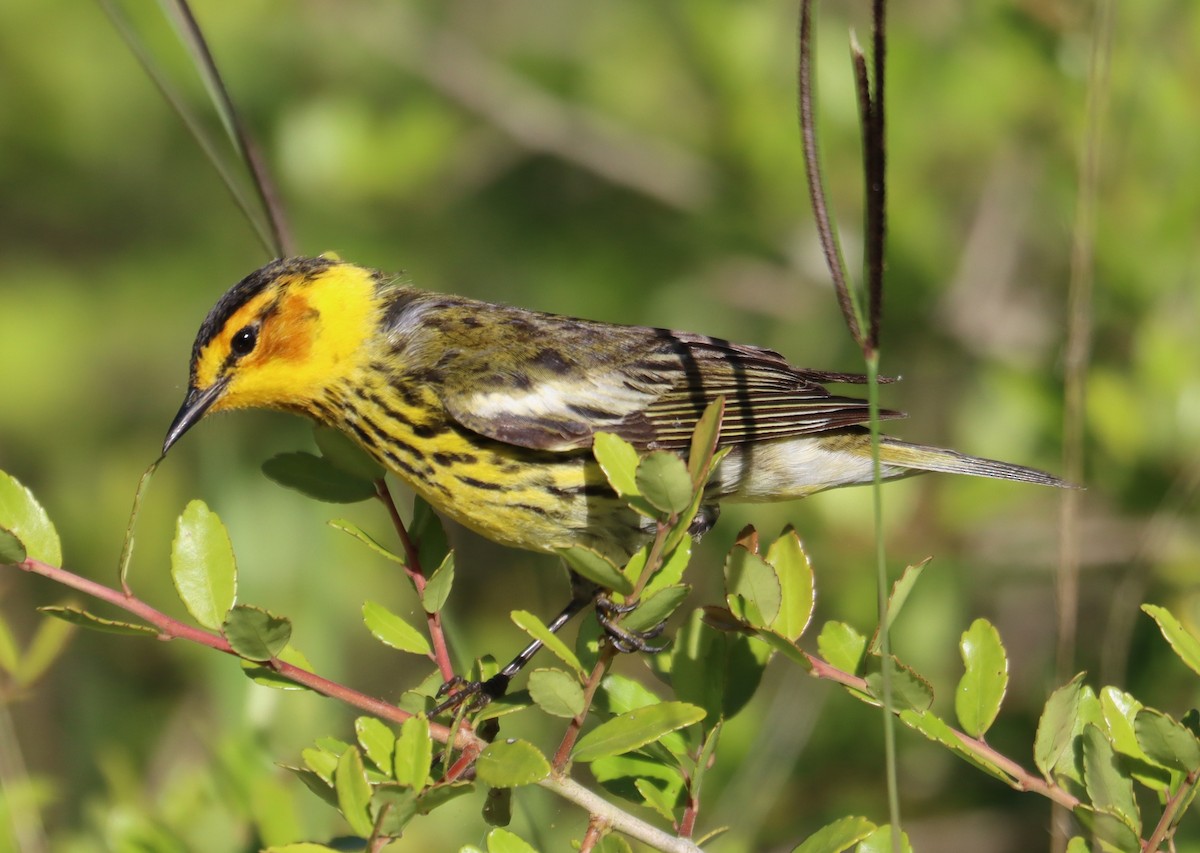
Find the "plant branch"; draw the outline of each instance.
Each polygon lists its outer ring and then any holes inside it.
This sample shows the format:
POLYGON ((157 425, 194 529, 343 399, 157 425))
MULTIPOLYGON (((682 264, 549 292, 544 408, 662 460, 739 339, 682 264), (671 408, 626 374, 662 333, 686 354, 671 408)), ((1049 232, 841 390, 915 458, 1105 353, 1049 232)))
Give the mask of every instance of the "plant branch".
MULTIPOLYGON (((30 558, 16 566, 22 570, 39 575, 112 605, 139 618, 159 631, 159 638, 164 640, 183 639, 240 658, 221 635, 183 623, 165 614, 139 599, 61 568, 30 558)), ((287 679, 327 697, 335 699, 398 725, 413 715, 393 705, 278 659, 272 659, 261 664, 287 679)), ((482 749, 473 734, 461 732, 452 738, 449 728, 430 722, 431 735, 441 743, 451 742, 454 747, 461 750, 474 746, 482 749)))
POLYGON ((571 778, 553 772, 537 784, 557 794, 583 808, 596 818, 604 821, 611 829, 666 853, 701 853, 701 848, 688 839, 675 836, 641 820, 615 806, 571 778))
POLYGON ((569 761, 571 751, 580 734, 584 722, 600 683, 611 664, 617 650, 609 643, 602 643, 597 660, 590 675, 584 691, 584 706, 578 715, 572 718, 552 760, 553 773, 563 773, 569 761))
POLYGON ((798 91, 800 127, 810 201, 819 238, 843 316, 853 338, 860 347, 865 346, 862 330, 861 310, 849 287, 845 264, 834 224, 831 219, 824 187, 815 128, 813 74, 812 0, 802 0, 799 36, 798 91))
POLYGON ((1190 796, 1200 776, 1200 771, 1193 771, 1187 775, 1177 791, 1167 801, 1165 807, 1153 832, 1142 848, 1143 853, 1157 853, 1190 796))
MULTIPOLYGON (((1014 780, 1009 785, 1016 790, 1037 793, 1068 809, 1073 809, 1080 804, 1080 800, 1068 791, 1027 770, 1018 763, 998 752, 984 741, 974 738, 951 726, 946 726, 967 751, 984 761, 1000 768, 1014 780)), ((821 680, 827 680, 869 695, 871 692, 866 679, 846 672, 813 655, 804 653, 809 662, 811 675, 821 680)))
MULTIPOLYGON (((419 600, 423 601, 423 595, 427 579, 420 561, 417 547, 410 537, 386 482, 383 477, 374 481, 376 496, 385 506, 405 553, 404 569, 417 592, 419 600)), ((425 610, 427 624, 433 649, 433 658, 445 682, 450 682, 456 675, 449 653, 448 646, 442 624, 440 611, 432 612, 425 610)))

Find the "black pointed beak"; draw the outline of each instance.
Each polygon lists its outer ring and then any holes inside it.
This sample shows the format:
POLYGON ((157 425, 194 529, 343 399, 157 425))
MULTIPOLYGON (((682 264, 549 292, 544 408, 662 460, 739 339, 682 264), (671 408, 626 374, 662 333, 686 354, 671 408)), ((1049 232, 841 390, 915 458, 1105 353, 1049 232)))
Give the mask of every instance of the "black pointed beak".
POLYGON ((204 390, 190 388, 183 404, 168 430, 163 448, 163 455, 193 426, 200 420, 221 395, 224 391, 227 383, 227 379, 220 379, 204 390))

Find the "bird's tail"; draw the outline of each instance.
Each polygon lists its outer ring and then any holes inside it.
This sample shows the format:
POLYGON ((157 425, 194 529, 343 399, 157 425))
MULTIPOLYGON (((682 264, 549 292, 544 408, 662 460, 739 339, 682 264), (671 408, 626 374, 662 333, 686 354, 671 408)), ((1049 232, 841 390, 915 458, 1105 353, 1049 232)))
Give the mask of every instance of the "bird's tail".
POLYGON ((1040 470, 1004 462, 972 456, 950 450, 908 443, 884 435, 881 439, 880 455, 882 464, 913 470, 963 474, 1067 488, 1078 488, 1072 484, 1040 470))

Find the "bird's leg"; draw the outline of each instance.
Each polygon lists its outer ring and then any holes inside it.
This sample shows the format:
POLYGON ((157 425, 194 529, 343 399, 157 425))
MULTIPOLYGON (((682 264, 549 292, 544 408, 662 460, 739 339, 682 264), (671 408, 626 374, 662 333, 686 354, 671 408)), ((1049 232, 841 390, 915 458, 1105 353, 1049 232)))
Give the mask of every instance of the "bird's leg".
POLYGON ((666 648, 667 644, 655 646, 648 642, 661 635, 665 627, 665 621, 645 631, 636 631, 623 628, 615 619, 637 608, 637 603, 618 605, 605 594, 601 594, 596 599, 596 612, 597 618, 609 641, 617 651, 627 654, 637 652, 659 653, 666 648))
MULTIPOLYGON (((448 682, 437 692, 439 697, 455 691, 432 711, 433 716, 455 707, 469 700, 472 711, 481 707, 491 701, 504 696, 511 681, 543 646, 542 640, 534 640, 529 644, 495 675, 484 681, 467 682, 459 676, 448 682)), ((563 609, 547 626, 551 633, 556 633, 576 615, 600 596, 601 590, 575 573, 570 572, 572 598, 563 609)))

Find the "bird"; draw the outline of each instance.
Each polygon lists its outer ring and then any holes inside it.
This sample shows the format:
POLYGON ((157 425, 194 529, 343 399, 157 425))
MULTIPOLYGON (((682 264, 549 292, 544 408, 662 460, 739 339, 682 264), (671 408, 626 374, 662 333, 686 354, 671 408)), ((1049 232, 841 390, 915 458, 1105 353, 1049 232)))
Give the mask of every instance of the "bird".
MULTIPOLYGON (((236 283, 219 299, 201 324, 192 349, 186 397, 166 435, 163 454, 205 416, 230 409, 261 408, 293 412, 342 431, 443 514, 501 545, 548 553, 583 546, 621 563, 653 537, 655 522, 630 508, 612 489, 591 450, 597 432, 614 433, 640 450, 686 451, 698 418, 719 395, 726 401, 717 446, 728 448, 706 488, 699 519, 707 527, 723 502, 779 502, 874 480, 868 405, 863 399, 830 394, 826 384, 866 382, 862 375, 794 367, 773 350, 683 331, 584 320, 414 288, 398 277, 329 255, 275 259, 236 283)), ((1040 470, 884 436, 880 443, 881 476, 888 480, 930 470, 1061 487, 1069 484, 1040 470)), ((904 416, 884 409, 881 420, 904 416)))

